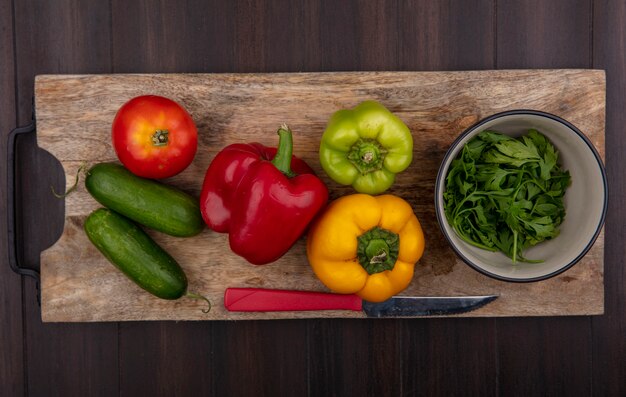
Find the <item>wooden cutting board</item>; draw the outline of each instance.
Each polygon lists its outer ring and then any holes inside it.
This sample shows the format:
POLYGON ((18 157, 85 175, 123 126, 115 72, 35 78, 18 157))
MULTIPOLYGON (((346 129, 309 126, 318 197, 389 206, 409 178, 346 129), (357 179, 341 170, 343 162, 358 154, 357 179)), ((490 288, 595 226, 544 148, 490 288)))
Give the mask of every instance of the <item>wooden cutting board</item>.
MULTIPOLYGON (((320 137, 331 114, 338 109, 352 107, 366 99, 378 100, 407 123, 414 136, 414 160, 409 169, 399 175, 390 193, 399 195, 411 203, 426 233, 426 252, 416 267, 414 280, 403 294, 432 296, 500 294, 495 302, 462 316, 535 316, 603 314, 603 273, 604 237, 603 233, 581 262, 566 272, 547 281, 524 284, 502 282, 483 276, 457 259, 441 233, 434 214, 434 182, 441 160, 452 141, 465 129, 485 116, 506 110, 523 108, 547 111, 569 120, 588 136, 604 159, 605 93, 605 73, 598 70, 519 70, 511 71, 423 72, 369 72, 244 74, 76 75, 45 75, 36 77, 35 92, 38 144, 58 158, 65 171, 68 187, 72 184, 80 164, 117 160, 110 141, 110 125, 118 108, 128 99, 141 94, 163 95, 178 101, 191 113, 199 129, 199 150, 191 167, 167 182, 198 197, 205 171, 218 150, 231 143, 254 141, 276 146, 276 128, 285 121, 295 133, 294 153, 308 162, 329 187, 332 199, 353 192, 351 188, 341 187, 328 179, 320 166, 317 153, 320 137)), ((363 317, 362 313, 343 311, 263 313, 229 313, 222 307, 225 287, 255 287, 327 291, 310 270, 302 239, 279 261, 263 266, 253 266, 229 251, 227 236, 206 230, 196 237, 181 239, 150 231, 151 236, 177 259, 188 275, 190 290, 206 295, 214 304, 211 313, 203 314, 203 303, 188 299, 166 301, 153 297, 130 282, 91 245, 82 229, 84 218, 99 206, 82 186, 66 199, 64 231, 59 241, 41 254, 41 302, 43 322, 168 320, 268 319, 326 317, 363 317)))

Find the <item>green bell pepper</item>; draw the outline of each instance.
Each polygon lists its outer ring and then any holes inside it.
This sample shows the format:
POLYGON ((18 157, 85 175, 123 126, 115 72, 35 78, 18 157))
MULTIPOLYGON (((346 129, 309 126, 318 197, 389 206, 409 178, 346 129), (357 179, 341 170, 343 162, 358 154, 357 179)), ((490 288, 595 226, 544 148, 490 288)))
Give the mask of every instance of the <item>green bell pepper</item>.
POLYGON ((379 103, 374 101, 364 101, 351 110, 347 109, 340 110, 333 114, 322 137, 319 152, 321 165, 330 178, 341 185, 352 185, 356 191, 368 194, 379 194, 388 189, 394 182, 396 174, 406 169, 412 161, 413 140, 410 130, 400 119, 379 103))

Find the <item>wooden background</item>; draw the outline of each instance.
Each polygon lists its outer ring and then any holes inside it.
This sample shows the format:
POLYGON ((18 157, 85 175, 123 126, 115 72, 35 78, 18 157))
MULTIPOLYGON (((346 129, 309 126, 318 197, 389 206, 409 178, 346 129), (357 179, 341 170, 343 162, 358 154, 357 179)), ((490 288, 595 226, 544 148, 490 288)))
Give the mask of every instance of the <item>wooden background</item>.
MULTIPOLYGON (((31 118, 34 75, 46 73, 201 72, 274 72, 370 70, 458 70, 524 68, 599 68, 607 71, 606 162, 610 193, 605 233, 605 314, 601 316, 479 319, 349 320, 326 319, 229 322, 157 322, 42 324, 33 281, 13 275, 4 259, 0 271, 0 396, 212 395, 390 395, 520 395, 626 395, 626 227, 626 182, 624 169, 626 111, 626 5, 623 0, 357 1, 144 1, 0 0, 0 131, 4 138, 12 128, 28 124, 31 118)), ((19 213, 23 263, 37 267, 40 251, 57 240, 62 219, 58 203, 41 199, 51 182, 60 187, 65 180, 52 157, 36 150, 34 136, 20 140, 19 198, 23 209, 19 213)), ((6 139, 1 140, 0 213, 6 213, 6 139)), ((0 252, 6 252, 5 229, 0 231, 0 252)))

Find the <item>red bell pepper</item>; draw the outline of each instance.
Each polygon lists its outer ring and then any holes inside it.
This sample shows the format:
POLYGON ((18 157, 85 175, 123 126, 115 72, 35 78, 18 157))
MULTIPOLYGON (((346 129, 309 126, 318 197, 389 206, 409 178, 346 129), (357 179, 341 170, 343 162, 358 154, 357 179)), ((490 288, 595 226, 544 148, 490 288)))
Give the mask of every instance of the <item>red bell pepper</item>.
POLYGON ((303 161, 292 155, 292 134, 288 126, 284 125, 278 130, 279 138, 278 149, 266 147, 258 143, 229 145, 216 155, 206 172, 200 199, 201 212, 205 222, 212 230, 222 233, 229 233, 229 241, 232 251, 254 264, 259 265, 273 262, 285 254, 304 232, 306 228, 320 209, 328 202, 328 190, 324 183, 316 177, 312 169, 303 161))

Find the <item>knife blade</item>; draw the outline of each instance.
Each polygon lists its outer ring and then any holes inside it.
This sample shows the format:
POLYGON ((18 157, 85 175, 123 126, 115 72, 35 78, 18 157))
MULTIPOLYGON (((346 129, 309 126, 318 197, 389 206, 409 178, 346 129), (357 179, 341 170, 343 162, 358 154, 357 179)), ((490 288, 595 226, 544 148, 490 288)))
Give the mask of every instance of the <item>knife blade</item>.
POLYGON ((224 295, 224 305, 227 310, 233 312, 307 311, 328 310, 343 310, 362 311, 369 317, 401 317, 451 315, 469 312, 477 309, 495 300, 498 295, 434 297, 395 296, 384 302, 378 303, 368 302, 353 294, 341 294, 307 291, 254 288, 227 288, 224 295))

